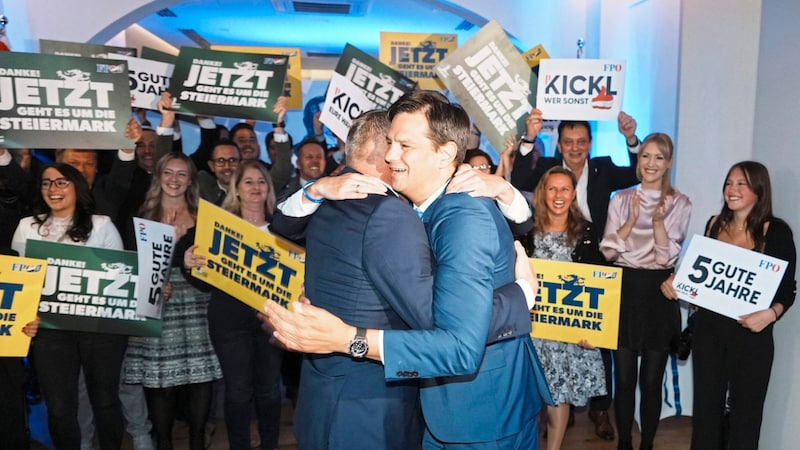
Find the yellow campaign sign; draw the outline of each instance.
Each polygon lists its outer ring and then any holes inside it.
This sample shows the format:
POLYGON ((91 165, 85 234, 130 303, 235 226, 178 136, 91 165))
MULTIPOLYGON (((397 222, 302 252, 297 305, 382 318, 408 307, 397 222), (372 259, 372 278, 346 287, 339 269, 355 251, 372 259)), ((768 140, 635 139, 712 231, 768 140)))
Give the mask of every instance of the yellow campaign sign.
POLYGON ((538 66, 541 59, 547 59, 551 57, 549 55, 543 46, 544 45, 539 44, 521 55, 531 69, 538 66))
POLYGON ((22 332, 23 327, 36 318, 48 262, 44 260, 0 255, 0 357, 6 357, 11 356, 22 357, 27 355, 31 339, 22 332))
POLYGON ((292 302, 297 300, 302 292, 304 273, 305 249, 262 230, 248 223, 244 220, 202 199, 198 211, 195 244, 197 245, 196 254, 205 256, 207 265, 200 270, 193 269, 191 275, 227 293, 242 302, 259 311, 263 311, 266 301, 272 300, 287 308, 292 302))
POLYGON ((288 56, 288 65, 283 96, 287 94, 287 107, 290 109, 303 109, 302 86, 302 75, 301 52, 301 48, 272 47, 232 46, 220 45, 212 45, 210 49, 215 50, 246 53, 258 53, 288 56))
POLYGON ((435 68, 440 62, 458 47, 458 38, 456 34, 405 33, 400 32, 381 32, 379 55, 380 61, 418 83, 419 89, 429 89, 438 90, 445 89, 444 85, 438 78, 435 68))
POLYGON ((531 337, 574 343, 585 339, 595 347, 617 349, 618 337, 622 268, 538 259, 531 259, 531 264, 535 268, 539 282, 539 291, 534 308, 531 310, 532 330, 531 337))

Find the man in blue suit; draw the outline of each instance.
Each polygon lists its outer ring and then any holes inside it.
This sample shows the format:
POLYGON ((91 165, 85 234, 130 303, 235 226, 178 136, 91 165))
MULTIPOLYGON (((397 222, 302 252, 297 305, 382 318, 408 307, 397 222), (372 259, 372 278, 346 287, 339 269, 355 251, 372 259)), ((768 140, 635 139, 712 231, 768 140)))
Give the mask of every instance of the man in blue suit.
MULTIPOLYGON (((271 226, 272 230, 292 239, 302 238, 307 233, 306 291, 316 304, 348 322, 361 327, 404 330, 433 328, 433 272, 428 241, 423 225, 411 208, 391 191, 386 195, 367 195, 367 193, 384 193, 388 187, 377 178, 390 179, 388 166, 384 160, 386 132, 389 124, 385 111, 373 111, 353 122, 348 139, 346 175, 322 180, 314 185, 306 185, 302 195, 289 199, 295 203, 284 208, 301 208, 300 214, 312 213, 316 197, 331 197, 332 186, 337 186, 359 200, 326 202, 310 220, 308 216, 296 218, 277 211, 271 226), (303 204, 311 206, 303 212, 303 204)), ((295 420, 295 433, 300 449, 417 449, 420 442, 423 428, 419 408, 418 384, 415 379, 386 383, 382 365, 372 360, 334 354, 330 355, 308 355, 304 361, 295 420)), ((528 307, 519 286, 511 283, 494 293, 498 308, 488 332, 489 342, 529 333, 528 307)))
MULTIPOLYGON (((446 187, 463 157, 469 134, 469 119, 464 111, 436 92, 417 91, 404 96, 389 109, 389 116, 392 121, 387 138, 390 148, 385 158, 392 173, 392 186, 411 200, 422 217, 434 257, 435 271, 433 313, 434 329, 381 330, 349 325, 321 309, 302 304, 296 305, 294 315, 268 304, 267 311, 276 330, 275 336, 290 348, 315 353, 337 352, 383 361, 385 379, 391 382, 422 378, 421 398, 426 427, 423 447, 434 449, 486 448, 533 449, 538 447, 537 414, 542 404, 540 394, 549 397, 529 336, 522 335, 486 345, 492 319, 492 290, 513 280, 514 248, 510 231, 501 214, 490 200, 462 194, 443 195, 446 187)), ((391 259, 388 271, 400 259, 388 251, 386 256, 391 259)), ((394 433, 404 433, 399 427, 394 433)))

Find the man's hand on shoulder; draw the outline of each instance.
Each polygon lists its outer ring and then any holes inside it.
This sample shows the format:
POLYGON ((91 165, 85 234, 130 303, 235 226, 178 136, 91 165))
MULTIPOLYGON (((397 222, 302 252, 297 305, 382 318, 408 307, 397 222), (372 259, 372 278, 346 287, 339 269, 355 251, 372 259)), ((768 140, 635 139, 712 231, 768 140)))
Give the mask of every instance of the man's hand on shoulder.
POLYGON ((364 199, 370 194, 386 195, 387 187, 379 180, 373 177, 355 173, 349 173, 344 175, 324 177, 317 180, 307 188, 308 194, 315 198, 321 198, 329 200, 364 199))
POLYGON ((456 193, 463 192, 468 194, 473 197, 487 197, 501 202, 505 204, 509 204, 513 201, 514 197, 513 187, 502 177, 477 170, 466 164, 462 164, 449 184, 447 189, 447 193, 456 193))

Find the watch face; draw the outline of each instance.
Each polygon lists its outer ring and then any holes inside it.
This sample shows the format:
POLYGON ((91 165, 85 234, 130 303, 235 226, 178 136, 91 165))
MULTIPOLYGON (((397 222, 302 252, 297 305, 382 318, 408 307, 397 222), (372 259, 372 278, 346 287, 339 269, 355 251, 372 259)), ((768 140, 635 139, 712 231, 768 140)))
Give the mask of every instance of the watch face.
POLYGON ((366 354, 368 350, 368 346, 366 340, 366 339, 358 337, 351 342, 349 350, 350 350, 350 355, 357 358, 363 358, 366 354))

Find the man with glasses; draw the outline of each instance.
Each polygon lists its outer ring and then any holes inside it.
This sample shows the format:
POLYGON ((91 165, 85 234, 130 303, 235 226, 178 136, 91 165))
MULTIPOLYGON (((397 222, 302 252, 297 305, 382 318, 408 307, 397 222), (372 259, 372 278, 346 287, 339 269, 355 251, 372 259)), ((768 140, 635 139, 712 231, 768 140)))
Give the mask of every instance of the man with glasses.
POLYGON ((198 180, 201 198, 220 206, 226 196, 230 181, 242 158, 241 158, 239 149, 233 141, 225 139, 218 142, 213 148, 211 158, 207 163, 211 173, 204 171, 198 172, 198 180))
MULTIPOLYGON (((574 173, 578 181, 577 192, 577 200, 579 208, 586 219, 595 225, 593 229, 598 240, 602 239, 610 196, 614 191, 632 186, 639 182, 636 175, 637 155, 640 142, 636 136, 636 121, 630 116, 621 112, 618 119, 619 132, 626 137, 630 166, 625 168, 614 164, 611 158, 606 156, 589 158, 592 144, 591 128, 587 121, 561 121, 558 127, 558 138, 557 147, 560 155, 556 157, 543 157, 531 164, 530 156, 537 152, 532 151, 524 155, 520 154, 516 159, 512 173, 512 183, 518 190, 532 192, 545 172, 555 166, 562 165, 574 173)), ((534 108, 526 121, 526 135, 521 138, 521 146, 534 146, 536 136, 542 127, 542 112, 534 108)))

